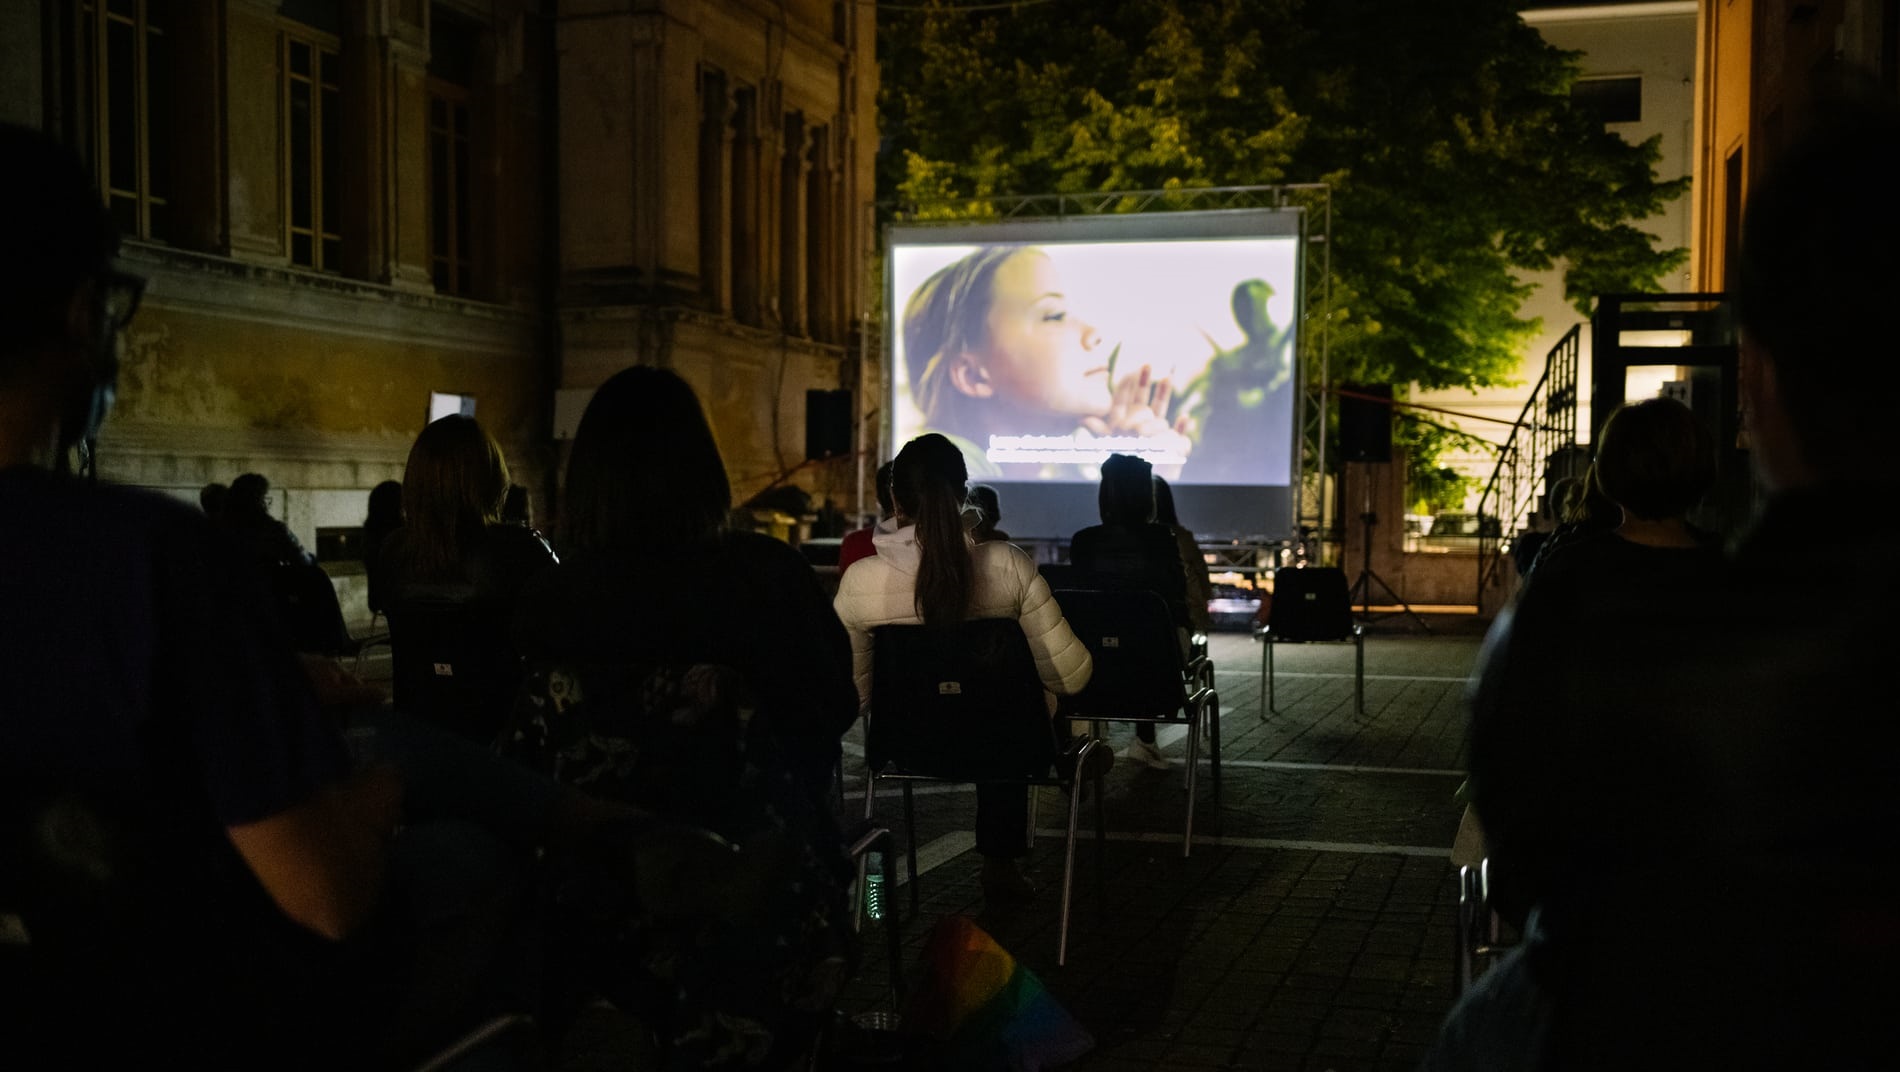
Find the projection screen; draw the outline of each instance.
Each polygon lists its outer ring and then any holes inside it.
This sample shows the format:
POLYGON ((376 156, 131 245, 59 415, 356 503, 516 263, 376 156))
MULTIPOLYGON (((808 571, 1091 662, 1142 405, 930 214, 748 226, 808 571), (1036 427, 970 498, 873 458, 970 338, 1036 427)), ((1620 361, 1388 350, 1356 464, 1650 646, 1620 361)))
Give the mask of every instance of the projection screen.
POLYGON ((1098 521, 1096 494, 1101 462, 1114 452, 1142 456, 1171 484, 1182 524, 1206 539, 1283 539, 1293 531, 1299 468, 1297 419, 1301 235, 1298 209, 1245 209, 888 228, 886 251, 886 337, 889 341, 886 458, 920 433, 943 433, 963 450, 971 479, 998 488, 1005 529, 1018 538, 1061 538, 1098 521))

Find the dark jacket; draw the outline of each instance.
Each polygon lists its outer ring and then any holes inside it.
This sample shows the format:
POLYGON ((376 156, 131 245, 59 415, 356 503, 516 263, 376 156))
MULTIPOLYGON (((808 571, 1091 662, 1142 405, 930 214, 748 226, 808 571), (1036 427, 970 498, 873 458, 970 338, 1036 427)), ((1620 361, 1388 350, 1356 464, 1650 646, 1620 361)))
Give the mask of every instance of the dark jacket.
POLYGON ((1900 593, 1900 538, 1879 526, 1838 527, 1817 542, 1813 517, 1843 516, 1870 493, 1858 488, 1789 492, 1770 502, 1731 560, 1713 571, 1668 577, 1657 569, 1589 570, 1553 559, 1541 565, 1488 638, 1474 689, 1470 752, 1472 801, 1484 825, 1498 907, 1511 916, 1537 905, 1550 940, 1533 967, 1560 1003, 1551 1049, 1573 1067, 1877 1067, 1890 1060, 1900 1034, 1890 1014, 1900 989, 1886 967, 1900 951, 1900 855, 1890 849, 1900 817, 1900 729, 1890 701, 1891 600, 1900 593))

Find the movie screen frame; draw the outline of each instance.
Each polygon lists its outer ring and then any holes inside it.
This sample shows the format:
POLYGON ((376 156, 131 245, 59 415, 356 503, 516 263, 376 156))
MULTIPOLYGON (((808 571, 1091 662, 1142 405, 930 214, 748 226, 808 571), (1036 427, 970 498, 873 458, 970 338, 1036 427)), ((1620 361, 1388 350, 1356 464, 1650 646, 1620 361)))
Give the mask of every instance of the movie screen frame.
POLYGON ((1276 541, 1293 534, 1301 478, 1305 217, 1299 206, 888 225, 884 235, 884 384, 880 442, 888 459, 919 431, 944 431, 964 450, 972 481, 991 484, 1005 494, 1011 534, 1038 539, 1058 538, 1094 522, 1099 459, 1111 451, 1139 455, 1170 481, 1182 523, 1203 538, 1276 541), (1210 288, 1177 272, 1159 283, 1121 279, 1114 266, 1139 263, 1142 246, 1196 243, 1210 288), (1011 351, 990 340, 975 359, 958 334, 1016 335, 1011 351), (1015 392, 1006 425, 967 416, 1015 392), (1155 318, 1135 311, 1140 300, 1157 291, 1175 315, 1155 318), (1134 367, 1122 353, 1172 355, 1134 367), (913 366, 931 379, 923 393, 912 390, 913 366), (991 304, 975 307, 966 296, 981 291, 991 304), (967 355, 953 365, 942 357, 952 351, 967 355), (932 428, 926 407, 944 423, 932 428))

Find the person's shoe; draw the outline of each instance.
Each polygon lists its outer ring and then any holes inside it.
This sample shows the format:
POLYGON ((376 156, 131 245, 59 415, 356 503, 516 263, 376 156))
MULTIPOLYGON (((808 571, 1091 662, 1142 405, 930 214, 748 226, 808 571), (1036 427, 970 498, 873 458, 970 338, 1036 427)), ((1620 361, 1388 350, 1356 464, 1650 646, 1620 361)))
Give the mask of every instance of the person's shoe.
POLYGON ((1155 770, 1171 770, 1174 766, 1174 762, 1162 754, 1156 745, 1136 738, 1125 749, 1123 755, 1125 759, 1155 770))
POLYGON ((1022 873, 1015 860, 1004 858, 985 858, 982 863, 980 880, 986 902, 992 905, 1019 904, 1033 900, 1037 891, 1022 873))

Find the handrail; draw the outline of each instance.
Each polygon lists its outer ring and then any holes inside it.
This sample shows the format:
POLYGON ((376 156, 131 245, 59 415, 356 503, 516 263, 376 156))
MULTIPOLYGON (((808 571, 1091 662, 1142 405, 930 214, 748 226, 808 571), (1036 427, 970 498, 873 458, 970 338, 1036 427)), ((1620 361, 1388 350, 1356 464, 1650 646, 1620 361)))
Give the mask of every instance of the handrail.
POLYGON ((1478 501, 1479 546, 1476 602, 1483 607, 1486 587, 1503 583, 1504 543, 1534 509, 1547 481, 1561 474, 1552 471, 1553 462, 1563 457, 1566 470, 1576 455, 1577 407, 1578 401, 1577 376, 1581 347, 1581 324, 1576 324, 1550 349, 1543 374, 1527 400, 1509 437, 1500 449, 1497 464, 1478 501))

